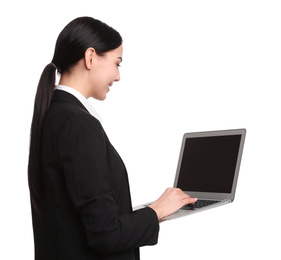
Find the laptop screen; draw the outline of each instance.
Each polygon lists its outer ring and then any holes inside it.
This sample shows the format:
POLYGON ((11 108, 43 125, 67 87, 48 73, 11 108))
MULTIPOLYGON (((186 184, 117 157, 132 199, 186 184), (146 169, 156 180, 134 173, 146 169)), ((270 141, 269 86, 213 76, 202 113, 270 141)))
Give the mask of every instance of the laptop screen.
POLYGON ((205 137, 190 137, 186 138, 184 150, 183 151, 181 165, 179 173, 177 187, 182 189, 184 191, 205 192, 226 193, 231 193, 232 186, 235 172, 241 138, 240 134, 236 135, 215 136, 205 137))

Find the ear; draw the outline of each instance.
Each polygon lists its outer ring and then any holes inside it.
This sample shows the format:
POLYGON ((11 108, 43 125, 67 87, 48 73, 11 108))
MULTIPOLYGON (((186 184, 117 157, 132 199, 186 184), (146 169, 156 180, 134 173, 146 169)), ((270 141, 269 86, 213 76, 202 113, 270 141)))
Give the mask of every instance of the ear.
POLYGON ((91 69, 92 69, 94 65, 94 61, 96 57, 96 53, 94 48, 91 47, 89 48, 85 51, 84 60, 85 58, 85 64, 86 68, 90 70, 91 69))

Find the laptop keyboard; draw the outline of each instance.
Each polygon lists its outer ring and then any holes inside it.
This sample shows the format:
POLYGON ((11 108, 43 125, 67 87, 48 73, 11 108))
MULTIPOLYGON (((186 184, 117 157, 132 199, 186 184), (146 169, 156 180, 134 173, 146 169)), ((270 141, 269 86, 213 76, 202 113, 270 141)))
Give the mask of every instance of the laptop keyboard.
POLYGON ((209 200, 198 200, 193 204, 188 204, 182 207, 181 209, 184 210, 193 210, 197 208, 200 208, 216 203, 221 201, 209 200))

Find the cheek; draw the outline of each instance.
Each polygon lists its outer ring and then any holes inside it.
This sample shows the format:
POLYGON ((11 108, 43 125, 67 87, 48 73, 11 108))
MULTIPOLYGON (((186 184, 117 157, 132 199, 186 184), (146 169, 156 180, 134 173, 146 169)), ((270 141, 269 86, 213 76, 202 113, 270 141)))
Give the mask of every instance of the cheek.
POLYGON ((91 81, 92 87, 97 89, 101 88, 102 85, 106 84, 106 72, 105 74, 104 70, 98 70, 92 75, 92 79, 91 81))
POLYGON ((101 72, 100 74, 96 74, 96 76, 92 78, 91 87, 91 96, 96 99, 99 100, 104 100, 108 91, 108 85, 109 83, 105 76, 101 72))
POLYGON ((97 75, 98 79, 98 80, 100 84, 105 84, 106 86, 111 82, 112 82, 115 76, 114 75, 115 71, 111 68, 107 67, 104 67, 102 71, 101 69, 97 75))

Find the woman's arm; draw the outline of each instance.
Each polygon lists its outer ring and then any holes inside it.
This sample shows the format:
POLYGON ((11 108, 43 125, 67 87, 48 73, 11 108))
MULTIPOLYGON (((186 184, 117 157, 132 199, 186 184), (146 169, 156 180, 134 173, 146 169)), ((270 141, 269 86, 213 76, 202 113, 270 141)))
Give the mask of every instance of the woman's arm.
POLYGON ((197 200, 196 198, 192 198, 188 195, 184 193, 181 189, 175 188, 167 188, 165 192, 161 195, 159 199, 149 206, 150 207, 155 211, 157 215, 159 220, 175 212, 185 205, 188 204, 192 204, 196 202, 197 200))
POLYGON ((105 134, 99 122, 87 114, 72 114, 63 125, 59 133, 57 149, 58 153, 58 158, 61 162, 64 174, 66 188, 72 203, 80 215, 87 239, 87 243, 97 251, 104 254, 121 251, 124 251, 146 245, 152 245, 157 243, 159 228, 159 224, 157 216, 155 212, 152 208, 147 208, 123 215, 118 214, 118 210, 115 199, 116 197, 112 186, 106 158, 106 153, 108 148, 106 144, 105 134))

